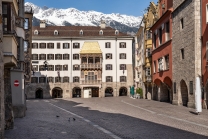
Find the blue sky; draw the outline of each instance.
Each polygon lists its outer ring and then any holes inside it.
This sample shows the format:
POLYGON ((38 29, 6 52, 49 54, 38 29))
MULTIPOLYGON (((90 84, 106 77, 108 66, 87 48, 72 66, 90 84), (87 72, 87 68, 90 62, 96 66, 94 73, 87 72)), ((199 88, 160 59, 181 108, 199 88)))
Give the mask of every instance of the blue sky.
POLYGON ((31 2, 41 7, 45 6, 49 7, 58 8, 62 8, 64 9, 73 7, 79 10, 85 11, 92 10, 105 13, 106 14, 113 13, 117 13, 136 16, 141 16, 143 15, 142 11, 147 7, 148 7, 150 2, 152 1, 156 3, 157 3, 158 0, 25 0, 25 2, 31 2))

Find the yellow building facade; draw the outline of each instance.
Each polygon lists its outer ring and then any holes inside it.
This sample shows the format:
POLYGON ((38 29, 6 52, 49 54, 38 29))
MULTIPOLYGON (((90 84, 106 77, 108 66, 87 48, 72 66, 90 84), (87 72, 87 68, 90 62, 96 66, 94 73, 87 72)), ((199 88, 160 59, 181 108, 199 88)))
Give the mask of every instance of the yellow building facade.
POLYGON ((150 29, 154 24, 157 20, 159 16, 158 15, 158 4, 157 6, 154 2, 150 2, 150 4, 148 8, 147 7, 147 12, 145 13, 143 17, 144 27, 144 63, 143 68, 144 66, 143 75, 143 80, 145 87, 145 91, 144 91, 146 100, 147 99, 151 99, 152 89, 152 60, 151 56, 152 48, 152 31, 151 33, 150 29))

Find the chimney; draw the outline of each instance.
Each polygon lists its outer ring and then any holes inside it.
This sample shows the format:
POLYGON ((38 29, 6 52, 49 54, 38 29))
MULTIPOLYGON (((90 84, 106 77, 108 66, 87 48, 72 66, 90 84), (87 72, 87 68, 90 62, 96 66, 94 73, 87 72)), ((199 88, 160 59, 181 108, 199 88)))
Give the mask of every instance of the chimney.
POLYGON ((101 24, 100 25, 101 29, 105 29, 106 28, 106 24, 104 20, 101 20, 101 24))
POLYGON ((40 20, 40 28, 46 28, 46 21, 44 20, 40 20))

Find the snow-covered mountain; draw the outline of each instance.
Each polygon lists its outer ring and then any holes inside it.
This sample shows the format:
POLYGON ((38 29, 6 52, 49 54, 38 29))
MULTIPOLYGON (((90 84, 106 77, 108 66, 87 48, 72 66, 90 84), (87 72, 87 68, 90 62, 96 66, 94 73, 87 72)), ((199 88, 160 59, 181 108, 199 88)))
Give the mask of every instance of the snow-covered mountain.
POLYGON ((26 2, 25 5, 30 6, 33 8, 34 12, 33 25, 35 26, 39 25, 39 20, 46 20, 48 25, 65 26, 73 25, 78 26, 99 26, 100 24, 101 19, 105 21, 107 25, 126 33, 135 32, 133 33, 137 32, 142 17, 138 17, 125 15, 117 14, 119 13, 105 14, 100 12, 92 11, 80 11, 74 8, 63 9, 49 8, 45 6, 44 7, 40 7, 32 3, 26 2))

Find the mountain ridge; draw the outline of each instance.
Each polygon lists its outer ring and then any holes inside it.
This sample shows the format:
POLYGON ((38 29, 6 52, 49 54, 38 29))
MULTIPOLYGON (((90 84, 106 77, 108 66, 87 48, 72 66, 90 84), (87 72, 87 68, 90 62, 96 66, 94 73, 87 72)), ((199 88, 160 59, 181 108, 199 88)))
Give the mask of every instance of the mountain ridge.
POLYGON ((103 20, 106 22, 107 26, 109 26, 122 32, 130 34, 133 34, 137 32, 139 25, 141 21, 142 17, 129 16, 127 15, 117 13, 105 14, 104 13, 91 10, 89 11, 81 11, 75 8, 60 9, 54 8, 50 8, 46 6, 40 7, 30 2, 26 2, 24 6, 30 6, 32 7, 34 12, 33 17, 33 26, 38 26, 39 24, 39 20, 46 20, 47 24, 47 25, 52 26, 50 25, 61 26, 73 26, 71 25, 78 26, 98 26, 100 25, 100 21, 103 20))

